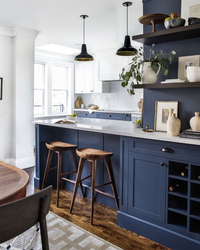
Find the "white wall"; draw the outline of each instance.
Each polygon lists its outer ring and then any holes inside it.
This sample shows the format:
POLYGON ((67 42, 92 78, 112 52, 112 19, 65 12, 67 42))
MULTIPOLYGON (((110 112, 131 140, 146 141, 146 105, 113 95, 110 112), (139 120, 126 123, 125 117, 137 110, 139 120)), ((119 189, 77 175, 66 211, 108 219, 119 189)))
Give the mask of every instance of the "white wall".
POLYGON ((0 102, 0 160, 3 161, 3 160, 11 157, 12 151, 12 141, 13 135, 12 131, 13 117, 12 109, 13 99, 13 88, 14 86, 12 80, 12 73, 13 69, 12 64, 12 38, 8 36, 0 35, 0 76, 3 77, 3 98, 0 102))
POLYGON ((20 168, 24 168, 34 166, 35 162, 33 151, 33 131, 34 127, 32 123, 33 119, 33 92, 34 48, 34 42, 38 32, 36 31, 23 28, 19 28, 15 34, 11 32, 1 33, 5 35, 0 35, 0 51, 1 55, 0 60, 0 74, 3 78, 3 100, 0 101, 0 112, 1 116, 0 121, 0 136, 1 140, 0 145, 0 160, 10 163, 20 168))

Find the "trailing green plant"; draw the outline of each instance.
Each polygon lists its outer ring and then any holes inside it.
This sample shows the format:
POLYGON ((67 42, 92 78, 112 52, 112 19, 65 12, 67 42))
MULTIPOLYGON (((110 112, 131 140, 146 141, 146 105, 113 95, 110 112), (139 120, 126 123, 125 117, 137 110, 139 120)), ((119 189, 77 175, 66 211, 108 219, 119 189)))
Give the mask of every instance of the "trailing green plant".
POLYGON ((154 44, 152 44, 152 46, 150 50, 149 58, 145 58, 144 50, 141 46, 138 50, 137 54, 133 56, 131 63, 130 63, 124 68, 123 68, 121 73, 119 76, 122 81, 121 85, 122 87, 126 87, 128 86, 127 90, 129 94, 133 95, 135 94, 134 89, 134 85, 136 84, 140 84, 142 80, 142 75, 144 62, 151 62, 151 67, 156 73, 160 64, 161 68, 161 71, 165 77, 169 73, 169 68, 168 64, 170 64, 174 61, 175 63, 176 59, 176 52, 174 51, 169 52, 171 53, 164 53, 161 49, 160 53, 157 53, 154 49, 154 44))

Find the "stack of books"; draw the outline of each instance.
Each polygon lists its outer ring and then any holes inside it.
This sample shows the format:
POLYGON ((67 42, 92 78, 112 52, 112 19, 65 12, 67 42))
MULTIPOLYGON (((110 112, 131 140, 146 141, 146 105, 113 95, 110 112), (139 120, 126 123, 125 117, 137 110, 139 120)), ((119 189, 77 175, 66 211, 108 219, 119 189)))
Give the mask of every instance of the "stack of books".
POLYGON ((194 139, 200 139, 200 131, 194 131, 190 129, 188 129, 179 134, 179 137, 187 138, 194 139))

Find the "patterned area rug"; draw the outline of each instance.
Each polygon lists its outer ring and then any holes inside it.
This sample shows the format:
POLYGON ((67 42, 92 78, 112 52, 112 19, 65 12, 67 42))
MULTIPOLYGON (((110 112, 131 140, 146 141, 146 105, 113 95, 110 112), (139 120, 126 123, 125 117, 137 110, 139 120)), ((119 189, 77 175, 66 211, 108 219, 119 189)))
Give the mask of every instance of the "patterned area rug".
MULTIPOLYGON (((50 250, 110 250, 119 250, 122 249, 98 237, 83 229, 64 219, 51 212, 47 216, 47 223, 49 240, 50 250)), ((21 235, 5 243, 0 245, 0 249, 5 250, 7 249, 12 250, 32 250, 30 249, 37 250, 42 250, 40 238, 40 233, 37 229, 37 227, 34 227, 21 235), (35 237, 31 239, 30 235, 35 236, 35 237), (36 245, 36 247, 33 247, 33 244, 36 245)))

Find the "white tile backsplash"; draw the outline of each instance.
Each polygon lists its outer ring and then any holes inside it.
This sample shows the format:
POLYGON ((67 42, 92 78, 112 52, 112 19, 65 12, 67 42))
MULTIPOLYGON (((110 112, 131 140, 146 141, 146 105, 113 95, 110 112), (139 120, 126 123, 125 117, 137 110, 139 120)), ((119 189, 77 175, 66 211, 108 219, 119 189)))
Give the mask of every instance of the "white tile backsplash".
POLYGON ((96 94, 76 94, 75 97, 75 101, 79 95, 86 107, 87 104, 93 104, 98 105, 100 109, 117 110, 128 110, 126 111, 133 110, 138 110, 138 103, 143 96, 143 89, 135 89, 135 95, 132 96, 128 94, 127 89, 122 87, 121 85, 121 81, 115 81, 107 83, 110 84, 110 93, 96 94))

